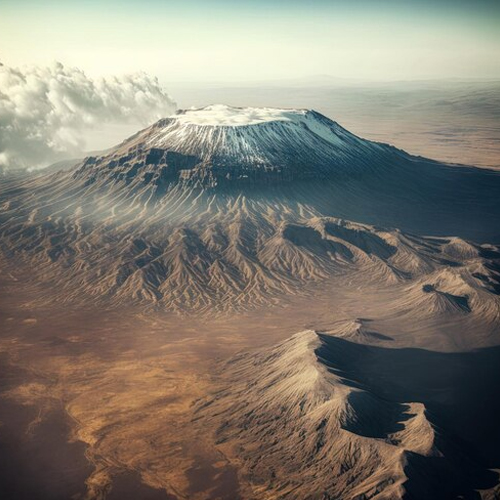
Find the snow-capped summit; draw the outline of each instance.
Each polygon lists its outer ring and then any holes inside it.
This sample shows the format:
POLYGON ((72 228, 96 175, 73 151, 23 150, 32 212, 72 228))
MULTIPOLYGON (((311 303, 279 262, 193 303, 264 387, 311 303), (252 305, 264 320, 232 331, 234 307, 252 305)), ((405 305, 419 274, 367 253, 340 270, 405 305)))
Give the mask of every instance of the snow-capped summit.
POLYGON ((396 149, 360 138, 344 129, 337 123, 315 111, 302 109, 256 108, 241 108, 222 105, 212 105, 203 108, 183 110, 172 116, 161 120, 126 140, 110 154, 101 158, 92 158, 84 163, 78 174, 98 179, 120 180, 145 179, 147 183, 156 180, 162 184, 182 183, 207 187, 241 184, 288 182, 297 179, 319 179, 342 176, 356 171, 369 169, 382 162, 387 156, 396 154, 396 149))
POLYGON ((313 158, 318 155, 330 157, 333 161, 354 155, 362 148, 378 148, 375 144, 357 137, 346 130, 335 122, 315 111, 302 109, 234 107, 223 105, 211 105, 203 108, 182 110, 172 117, 161 120, 134 139, 141 141, 148 147, 166 148, 187 154, 194 154, 206 159, 212 159, 216 156, 230 157, 249 160, 256 164, 265 164, 275 166, 283 163, 293 150, 293 157, 313 154, 313 158))

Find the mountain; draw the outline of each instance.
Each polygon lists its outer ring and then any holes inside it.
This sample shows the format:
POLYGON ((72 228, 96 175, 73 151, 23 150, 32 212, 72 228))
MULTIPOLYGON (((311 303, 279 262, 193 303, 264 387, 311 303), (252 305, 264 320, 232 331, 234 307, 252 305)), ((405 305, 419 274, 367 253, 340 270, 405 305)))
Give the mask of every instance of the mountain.
POLYGON ((0 232, 4 254, 26 264, 41 281, 54 289, 49 300, 120 304, 134 303, 175 310, 221 311, 272 303, 280 295, 302 293, 305 285, 334 276, 362 272, 371 279, 386 283, 416 281, 418 300, 430 302, 434 308, 467 312, 472 306, 474 291, 466 304, 445 288, 426 293, 422 289, 426 276, 453 267, 458 280, 465 279, 471 289, 493 293, 498 285, 498 247, 486 244, 469 243, 455 236, 478 236, 478 240, 496 241, 500 218, 500 175, 489 171, 443 165, 410 156, 390 146, 362 140, 315 111, 210 106, 202 109, 182 111, 134 135, 103 156, 89 157, 69 171, 23 179, 5 180, 0 201, 0 232), (424 234, 439 234, 439 239, 413 236, 414 229, 425 229, 424 234))
POLYGON ((8 329, 2 350, 32 378, 12 392, 23 404, 40 400, 42 416, 52 404, 63 405, 72 425, 72 436, 84 441, 95 469, 87 481, 89 498, 105 498, 120 471, 134 472, 151 487, 168 491, 168 498, 245 498, 315 500, 497 498, 499 490, 500 455, 498 369, 500 362, 500 172, 439 163, 357 137, 315 111, 212 106, 179 112, 141 131, 104 154, 89 156, 70 169, 25 176, 6 176, 0 180, 0 259, 2 276, 8 277, 5 295, 21 294, 18 308, 4 316, 8 329))
MULTIPOLYGON (((500 177, 497 172, 466 167, 459 168, 411 156, 393 147, 358 138, 331 120, 313 111, 210 106, 202 109, 182 111, 136 134, 105 155, 87 157, 71 174, 40 178, 35 182, 15 186, 13 195, 25 189, 37 204, 38 194, 49 197, 53 205, 63 206, 68 196, 84 208, 100 214, 112 205, 114 214, 130 210, 131 206, 153 209, 179 203, 173 197, 187 198, 186 187, 195 198, 202 192, 205 199, 214 194, 234 196, 242 194, 253 199, 278 195, 313 208, 322 214, 412 231, 422 234, 453 235, 490 243, 500 243, 500 217, 499 213, 500 177)), ((15 208, 18 198, 11 196, 8 181, 1 198, 15 208)))
POLYGON ((467 353, 441 353, 420 349, 396 349, 387 347, 387 337, 373 331, 375 325, 364 318, 353 321, 340 321, 328 332, 306 330, 295 335, 276 346, 242 354, 220 364, 216 377, 218 385, 212 396, 197 403, 195 420, 214 430, 216 442, 222 453, 241 465, 240 474, 251 487, 255 499, 288 499, 357 500, 361 498, 388 499, 423 499, 496 498, 498 475, 491 470, 500 458, 496 445, 500 438, 495 416, 499 409, 498 390, 494 383, 500 374, 500 351, 499 347, 467 353))
MULTIPOLYGON (((162 179, 168 182, 179 182, 206 187, 218 187, 237 184, 246 185, 257 182, 270 183, 292 181, 296 179, 320 179, 347 169, 358 169, 368 160, 373 160, 384 154, 386 147, 360 139, 325 117, 313 111, 303 110, 284 110, 268 108, 233 108, 219 105, 206 107, 200 110, 181 111, 174 117, 162 120, 124 142, 114 153, 119 157, 118 165, 123 165, 127 176, 151 172, 143 167, 151 164, 166 168, 162 179)), ((112 160, 105 163, 110 168, 116 167, 112 160)), ((88 168, 81 173, 88 174, 88 168)))

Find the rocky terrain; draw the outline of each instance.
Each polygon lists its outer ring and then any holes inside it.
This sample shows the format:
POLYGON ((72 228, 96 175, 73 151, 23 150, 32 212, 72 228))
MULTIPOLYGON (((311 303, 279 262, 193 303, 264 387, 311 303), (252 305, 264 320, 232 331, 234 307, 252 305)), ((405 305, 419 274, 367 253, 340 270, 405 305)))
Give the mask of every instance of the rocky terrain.
POLYGON ((419 349, 395 349, 387 347, 391 338, 371 329, 376 327, 370 320, 359 319, 352 321, 340 321, 329 332, 303 331, 271 349, 237 356, 220 367, 220 386, 214 397, 198 404, 197 418, 216 427, 217 446, 240 467, 242 477, 252 486, 256 498, 324 499, 393 498, 479 498, 475 490, 482 489, 484 498, 495 498, 498 493, 498 477, 488 469, 498 462, 498 452, 490 445, 499 438, 492 413, 480 411, 486 404, 493 412, 498 409, 494 379, 499 376, 498 363, 500 353, 498 349, 467 354, 442 354, 419 349))

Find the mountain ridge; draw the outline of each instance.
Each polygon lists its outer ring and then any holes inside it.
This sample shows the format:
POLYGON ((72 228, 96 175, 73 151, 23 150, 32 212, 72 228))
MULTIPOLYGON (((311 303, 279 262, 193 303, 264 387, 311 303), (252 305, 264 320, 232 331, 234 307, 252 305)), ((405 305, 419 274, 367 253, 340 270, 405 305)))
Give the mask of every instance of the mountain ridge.
POLYGON ((214 375, 217 387, 210 396, 199 401, 196 407, 195 420, 211 425, 217 445, 222 452, 240 465, 242 478, 251 485, 254 495, 268 499, 357 499, 361 498, 398 499, 486 498, 493 498, 498 491, 498 475, 489 470, 490 464, 499 462, 496 447, 484 444, 487 437, 478 430, 481 424, 490 429, 496 429, 496 420, 490 412, 481 412, 482 404, 496 394, 495 388, 483 383, 493 381, 498 371, 499 347, 465 353, 439 353, 422 349, 393 349, 381 333, 368 339, 364 336, 374 325, 370 320, 358 318, 350 321, 340 321, 328 331, 305 330, 272 347, 237 354, 228 361, 221 361, 214 375), (467 387, 463 394, 457 380, 467 387))

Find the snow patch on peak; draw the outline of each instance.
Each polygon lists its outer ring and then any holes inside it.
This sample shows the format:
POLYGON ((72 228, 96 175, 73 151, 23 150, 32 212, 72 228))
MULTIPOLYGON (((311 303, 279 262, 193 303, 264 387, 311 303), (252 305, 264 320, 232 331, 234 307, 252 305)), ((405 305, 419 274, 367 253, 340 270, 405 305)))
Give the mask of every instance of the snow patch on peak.
POLYGON ((243 126, 256 124, 273 121, 296 121, 302 119, 308 110, 296 109, 285 109, 262 107, 263 108, 245 107, 236 107, 220 104, 216 104, 200 108, 193 108, 179 111, 173 118, 178 122, 184 124, 189 124, 209 126, 243 126))

